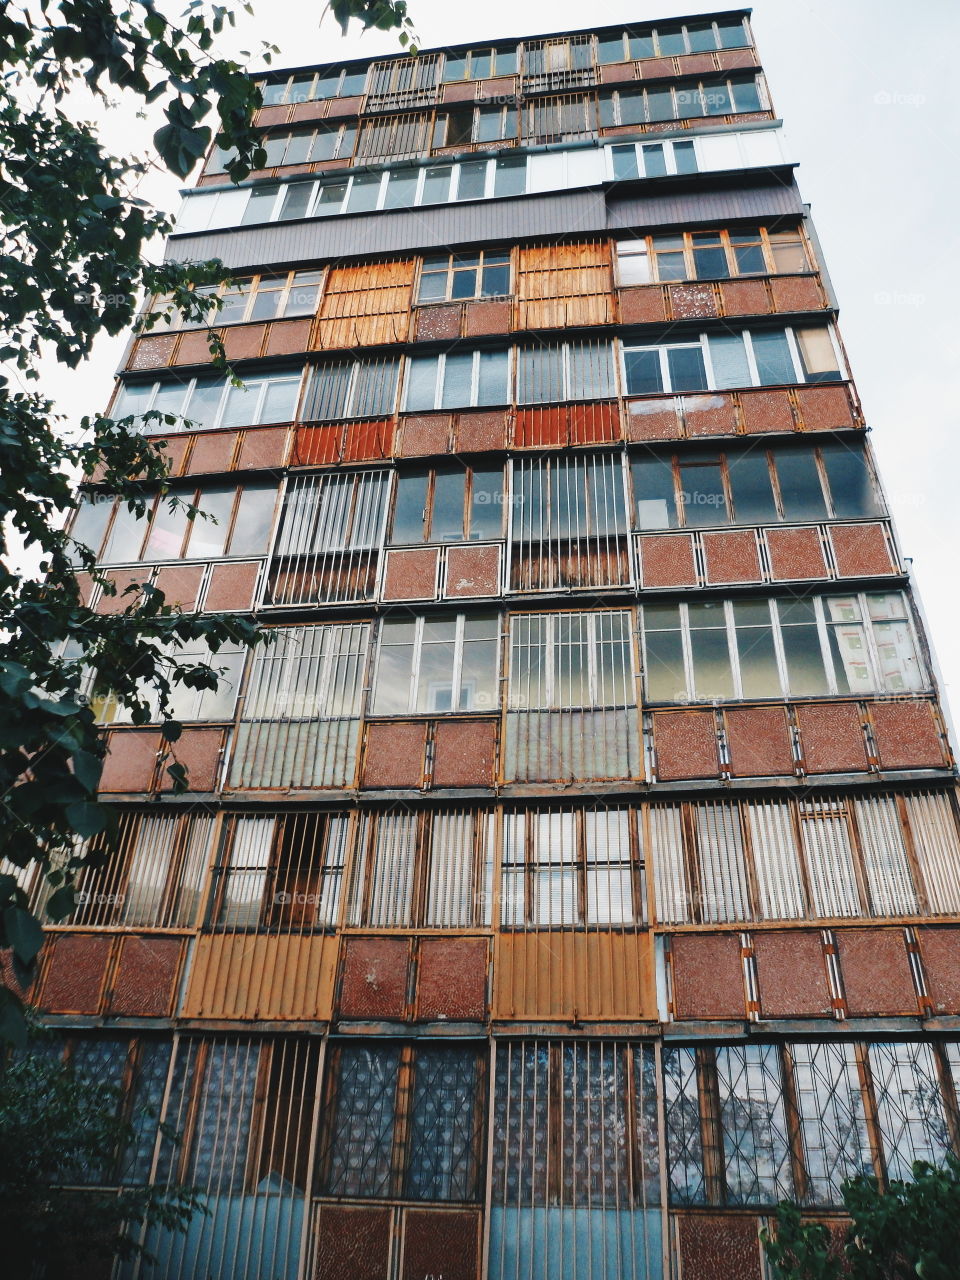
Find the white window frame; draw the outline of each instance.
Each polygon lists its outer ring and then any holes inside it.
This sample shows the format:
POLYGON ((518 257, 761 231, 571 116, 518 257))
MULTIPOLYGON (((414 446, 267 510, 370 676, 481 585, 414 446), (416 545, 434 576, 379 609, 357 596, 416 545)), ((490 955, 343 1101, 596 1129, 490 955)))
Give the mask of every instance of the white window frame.
MULTIPOLYGON (((701 346, 707 381, 707 390, 727 390, 732 388, 717 388, 710 350, 710 332, 703 332, 686 342, 636 343, 620 340, 620 373, 625 396, 664 394, 697 394, 672 389, 666 352, 670 349, 701 346), (641 350, 659 352, 662 386, 661 392, 630 392, 627 387, 626 353, 641 350)), ((828 325, 788 326, 773 331, 784 333, 794 370, 794 381, 801 385, 819 385, 807 379, 795 334, 795 328, 826 328, 837 362, 837 369, 840 375, 834 382, 847 380, 848 376, 833 323, 828 325)), ((742 338, 752 387, 779 385, 761 383, 750 328, 737 331, 742 338)))
MULTIPOLYGON (((430 412, 442 409, 442 402, 447 356, 448 352, 442 352, 432 356, 423 357, 407 356, 404 365, 403 391, 400 412, 430 412), (436 359, 436 369, 432 407, 409 409, 408 404, 410 381, 408 370, 414 359, 436 359)), ((450 411, 479 407, 478 402, 481 354, 493 354, 487 349, 476 348, 471 353, 472 359, 470 395, 468 404, 450 407, 450 411)), ((505 403, 511 403, 514 386, 513 371, 513 347, 507 347, 503 353, 506 357, 506 369, 507 397, 505 403)), ((455 351, 450 354, 459 355, 466 353, 455 351)))
MULTIPOLYGON (((458 612, 455 616, 456 627, 453 645, 453 663, 451 669, 451 708, 446 711, 420 711, 416 710, 419 699, 425 623, 436 620, 444 615, 433 616, 417 615, 414 620, 415 627, 411 665, 411 671, 406 710, 387 712, 376 711, 377 694, 379 685, 381 656, 383 649, 383 625, 379 629, 376 642, 376 657, 368 716, 451 715, 467 715, 475 712, 459 708, 460 696, 463 691, 461 687, 465 624, 468 615, 458 612)), ((500 649, 497 642, 494 678, 495 684, 499 681, 500 649)), ((499 635, 499 618, 495 615, 483 615, 497 618, 499 635)), ((465 643, 473 643, 472 638, 465 643)))

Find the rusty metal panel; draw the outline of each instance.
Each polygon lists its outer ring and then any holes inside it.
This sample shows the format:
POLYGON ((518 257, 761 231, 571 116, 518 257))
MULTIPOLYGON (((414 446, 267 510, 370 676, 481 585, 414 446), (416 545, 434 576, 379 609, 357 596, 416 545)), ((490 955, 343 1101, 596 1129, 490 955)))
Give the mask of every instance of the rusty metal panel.
POLYGON ((424 760, 428 725, 423 721, 399 722, 367 724, 361 786, 367 788, 422 787, 424 778, 424 760))
POLYGON ((792 432, 795 426, 789 393, 784 390, 754 390, 737 392, 744 434, 749 434, 773 432, 792 432))
POLYGON ((803 429, 807 431, 848 428, 862 425, 851 401, 851 391, 845 386, 814 386, 797 388, 795 393, 800 421, 803 429))
POLYGON ((162 791, 171 790, 175 785, 166 770, 175 761, 187 770, 187 787, 190 792, 210 792, 217 789, 225 736, 225 730, 218 728, 196 728, 186 727, 172 749, 170 757, 163 763, 158 780, 158 788, 162 791))
POLYGON ((429 1276, 451 1280, 480 1280, 481 1217, 479 1213, 467 1210, 453 1211, 410 1209, 404 1213, 404 1236, 401 1280, 424 1280, 429 1276))
POLYGON ((558 1019, 562 1020, 653 1019, 657 1017, 653 946, 652 937, 645 932, 598 929, 519 930, 499 933, 495 939, 493 1017, 500 1019, 558 1019))
POLYGON ((613 285, 609 241, 562 243, 520 248, 518 252, 517 281, 518 328, 525 330, 611 323, 613 319, 613 285))
POLYGON ((39 1007, 51 1013, 97 1014, 100 1010, 108 961, 113 943, 112 936, 84 934, 64 934, 47 939, 42 984, 38 999, 39 1007))
POLYGON ((896 572, 896 567, 892 561, 890 549, 886 538, 884 525, 877 523, 852 525, 835 525, 830 527, 830 536, 839 577, 862 577, 888 575, 896 572))
POLYGON ((384 600, 433 600, 437 594, 439 554, 439 547, 387 551, 386 565, 382 595, 384 600))
POLYGON ((406 938, 380 937, 346 937, 342 943, 341 985, 338 1012, 340 1017, 372 1019, 388 1018, 397 1019, 405 1017, 408 1003, 408 972, 410 957, 410 940, 406 938))
POLYGON ((487 597, 500 595, 500 567, 501 549, 499 545, 450 546, 447 551, 444 595, 453 598, 487 597))
POLYGON ((567 406, 536 406, 517 408, 514 430, 514 443, 517 448, 546 447, 558 447, 568 443, 568 425, 569 415, 567 406))
POLYGON ((652 714, 654 748, 656 753, 658 779, 662 781, 716 777, 720 770, 715 715, 713 711, 659 711, 652 714))
POLYGON ((416 1017, 424 1019, 484 1020, 487 1009, 488 942, 486 938, 453 937, 429 938, 420 938, 417 989, 416 1017))
POLYGON ((947 764, 942 737, 935 716, 932 702, 920 699, 911 699, 898 702, 876 702, 869 705, 870 715, 880 766, 887 769, 941 767, 947 764))
POLYGON ((752 707, 748 708, 726 708, 723 712, 731 771, 734 776, 766 776, 779 774, 792 775, 794 771, 792 740, 785 707, 752 707))
POLYGON ((394 449, 395 424, 390 420, 367 420, 347 423, 344 428, 343 451, 343 461, 348 462, 379 460, 391 457, 394 449))
POLYGON ((848 1015, 867 1016, 917 1015, 918 999, 912 976, 902 928, 868 928, 836 930, 835 935, 848 1015))
POLYGON ((213 566, 204 595, 203 607, 206 612, 243 612, 252 609, 262 561, 220 563, 213 566))
POLYGON ((568 406, 568 420, 569 442, 572 446, 599 443, 611 443, 621 440, 622 434, 620 408, 616 402, 578 402, 568 406))
POLYGON ((708 1215, 684 1215, 676 1218, 678 1246, 684 1280, 762 1280, 761 1255, 757 1218, 729 1213, 708 1215))
POLYGON ((764 534, 768 550, 773 580, 823 579, 828 573, 819 531, 816 527, 783 529, 767 528, 764 534))
POLYGON ((762 579, 757 536, 753 530, 739 530, 738 531, 703 533, 702 538, 706 570, 706 581, 711 584, 758 582, 762 579))
POLYGON ((316 1251, 314 1280, 387 1280, 390 1274, 392 1245, 392 1209, 385 1207, 345 1207, 325 1204, 318 1207, 316 1221, 316 1251))
POLYGON ((821 936, 819 930, 794 930, 755 931, 752 938, 759 992, 760 1014, 761 1018, 808 1017, 833 1017, 833 1002, 827 975, 821 936))
POLYGON ((746 1013, 740 936, 735 933, 674 934, 670 940, 674 1014, 677 1019, 744 1019, 746 1013))
POLYGON ((434 732, 434 753, 432 782, 434 786, 492 786, 496 774, 497 746, 497 723, 493 721, 477 721, 449 720, 436 722, 434 732))
POLYGON ((637 539, 641 583, 644 588, 686 586, 696 586, 698 581, 694 558, 694 549, 692 536, 688 534, 670 534, 666 535, 644 535, 637 539))
POLYGON ((326 348, 350 347, 402 341, 407 337, 415 261, 411 259, 366 263, 356 266, 335 267, 330 270, 323 292, 317 324, 317 345, 326 348))
POLYGON ((259 1019, 267 1021, 327 1021, 332 1015, 332 998, 337 955, 337 939, 325 934, 289 934, 217 933, 197 938, 181 1016, 202 1019, 259 1019))
POLYGON ((183 945, 180 939, 160 936, 129 935, 121 938, 117 967, 113 978, 109 1012, 113 1015, 147 1017, 168 1017, 172 1015, 183 945))
POLYGON ((926 989, 929 996, 934 1015, 948 1014, 953 1015, 960 1013, 960 927, 924 927, 917 930, 922 958, 926 989))
POLYGON ((99 785, 99 792, 147 792, 152 788, 161 741, 159 733, 154 730, 111 731, 108 736, 108 751, 99 785))
POLYGON ((851 702, 831 702, 796 706, 794 711, 800 731, 801 747, 805 768, 808 773, 820 773, 864 771, 869 767, 859 705, 851 702))

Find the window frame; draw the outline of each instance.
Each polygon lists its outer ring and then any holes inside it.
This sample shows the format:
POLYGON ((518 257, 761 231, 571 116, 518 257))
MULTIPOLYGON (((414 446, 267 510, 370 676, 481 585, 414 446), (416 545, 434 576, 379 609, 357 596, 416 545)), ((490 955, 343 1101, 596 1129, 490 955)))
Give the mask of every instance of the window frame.
POLYGON ((310 73, 309 77, 295 73, 290 74, 283 83, 285 87, 282 96, 275 101, 266 101, 266 89, 278 82, 265 79, 257 80, 256 86, 265 97, 265 106, 286 105, 317 100, 316 90, 320 83, 332 79, 336 79, 336 88, 333 93, 320 95, 320 100, 343 96, 348 97, 363 96, 366 90, 366 82, 369 78, 368 70, 364 70, 364 85, 358 90, 353 90, 347 94, 342 93, 344 82, 348 77, 360 74, 345 67, 338 69, 333 77, 324 74, 320 71, 310 73), (311 87, 308 97, 290 99, 291 87, 296 81, 311 79, 311 87))
MULTIPOLYGON (((515 388, 513 346, 500 349, 478 348, 468 349, 472 359, 469 400, 462 404, 446 406, 448 411, 476 408, 488 408, 512 405, 515 388), (505 354, 506 392, 504 401, 484 401, 479 399, 482 355, 505 354)), ((445 351, 425 356, 407 355, 404 360, 403 384, 399 413, 426 413, 443 410, 447 355, 461 356, 468 353, 455 348, 449 352, 445 351), (436 360, 432 405, 410 407, 411 369, 415 360, 427 361, 436 360)))
MULTIPOLYGON (((151 382, 119 382, 110 413, 116 415, 117 404, 128 386, 151 386, 151 393, 145 408, 140 412, 141 425, 138 429, 145 435, 180 433, 219 429, 222 425, 233 384, 229 377, 211 378, 209 374, 192 375, 185 381, 175 379, 155 379, 151 382), (223 381, 216 410, 210 422, 187 425, 197 384, 202 381, 223 381), (179 384, 185 390, 179 411, 165 410, 159 411, 179 419, 174 426, 154 422, 142 423, 142 416, 153 411, 161 388, 179 384)), ((253 376, 261 382, 257 392, 257 405, 255 413, 248 422, 228 425, 234 430, 261 425, 277 425, 296 421, 303 387, 303 366, 293 371, 264 371, 253 376), (266 423, 261 420, 270 387, 285 382, 293 383, 295 377, 298 385, 291 416, 266 423)))
MULTIPOLYGON (((386 528, 389 532, 385 545, 389 548, 417 547, 427 545, 441 545, 460 546, 470 543, 480 544, 492 541, 501 541, 505 537, 503 512, 507 505, 508 481, 507 467, 500 465, 501 484, 500 492, 501 524, 499 533, 487 534, 474 538, 472 532, 475 474, 477 467, 473 464, 461 464, 455 460, 451 463, 440 462, 424 467, 398 470, 386 528), (436 519, 435 504, 438 472, 452 466, 462 466, 464 477, 464 499, 462 517, 463 535, 459 538, 438 538, 433 527, 436 519), (423 535, 418 541, 395 540, 392 532, 400 498, 400 486, 404 476, 424 475, 426 480, 425 500, 422 519, 423 535)), ((483 470, 497 470, 495 466, 484 464, 483 470)))
POLYGON ((480 258, 476 266, 457 266, 458 258, 464 256, 454 251, 449 251, 446 268, 426 267, 427 262, 442 255, 422 255, 418 258, 414 307, 432 306, 488 299, 504 299, 512 297, 515 291, 514 276, 515 271, 513 250, 508 247, 504 249, 481 248, 471 255, 480 258), (508 287, 505 293, 483 293, 483 277, 488 265, 499 269, 505 265, 508 273, 508 287), (420 293, 424 275, 438 276, 445 272, 446 280, 443 297, 422 299, 420 293), (471 270, 476 272, 475 292, 471 295, 453 296, 453 286, 457 275, 471 270), (506 262, 487 263, 487 254, 505 256, 506 262))
MULTIPOLYGON (((817 274, 812 246, 801 223, 798 227, 780 228, 772 233, 780 235, 795 232, 800 247, 806 260, 806 267, 800 272, 783 272, 778 269, 770 236, 772 231, 765 223, 755 229, 766 269, 761 272, 741 272, 737 261, 734 240, 751 234, 754 228, 746 228, 740 231, 725 228, 699 230, 683 229, 667 233, 683 238, 682 248, 660 252, 682 252, 685 271, 682 280, 758 279, 765 275, 817 274), (702 232, 719 235, 727 266, 727 276, 698 275, 694 256, 694 237, 702 232)), ((618 283, 623 287, 642 283, 657 284, 680 283, 675 277, 661 279, 659 274, 658 251, 655 242, 663 233, 651 234, 631 238, 618 238, 615 242, 618 283), (648 280, 639 282, 624 281, 620 269, 622 257, 644 257, 647 265, 648 280), (645 248, 626 254, 621 253, 620 245, 642 244, 645 248)))
POLYGON ((500 614, 495 612, 473 614, 444 612, 436 615, 417 614, 412 620, 414 627, 409 682, 405 709, 386 711, 377 709, 383 640, 387 624, 397 619, 389 617, 384 618, 377 632, 367 715, 375 719, 403 717, 490 715, 499 713, 502 658, 502 623, 500 614), (418 710, 422 672, 425 627, 429 624, 455 619, 455 632, 450 670, 450 708, 418 710), (495 661, 493 667, 494 703, 489 707, 461 708, 459 704, 464 695, 463 676, 464 646, 478 642, 476 637, 464 637, 466 622, 496 621, 495 636, 482 638, 482 642, 492 644, 495 661))

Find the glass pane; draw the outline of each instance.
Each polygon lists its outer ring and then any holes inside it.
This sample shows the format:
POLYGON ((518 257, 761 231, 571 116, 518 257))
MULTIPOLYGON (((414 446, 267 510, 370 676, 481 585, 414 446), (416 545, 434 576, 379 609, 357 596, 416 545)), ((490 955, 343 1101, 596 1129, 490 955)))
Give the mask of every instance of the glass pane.
POLYGON ((383 207, 387 209, 412 206, 415 200, 417 183, 417 173, 403 172, 394 172, 389 175, 383 207))
POLYGON ((733 91, 733 98, 736 112, 754 112, 762 110, 757 82, 753 76, 732 79, 731 84, 733 91))
POLYGON ((264 553, 268 547, 276 498, 276 488, 271 485, 246 485, 241 494, 229 547, 230 554, 236 556, 259 555, 264 553))
POLYGON ((335 157, 339 132, 338 128, 320 127, 313 137, 313 142, 308 156, 303 157, 314 161, 328 160, 335 157))
POLYGON ((698 279, 725 279, 729 275, 726 256, 720 236, 716 234, 702 235, 696 234, 692 236, 694 262, 698 279))
POLYGON ((750 386, 751 378, 742 334, 719 334, 709 336, 709 346, 715 386, 719 389, 750 386))
POLYGON ((733 606, 737 648, 740 666, 742 696, 746 698, 781 696, 781 686, 774 645, 772 624, 767 601, 752 602, 734 602, 733 606))
POLYGON ((738 523, 758 523, 778 520, 778 516, 766 452, 727 455, 728 471, 734 507, 734 517, 738 523))
POLYGON ((505 404, 509 399, 509 351, 498 352, 480 351, 479 356, 478 383, 476 404, 484 405, 505 404))
POLYGON ((796 382, 797 378, 785 333, 781 331, 755 331, 751 334, 760 385, 773 385, 796 382))
POLYGON ((453 408, 471 405, 474 357, 472 352, 447 354, 444 368, 440 408, 453 408))
POLYGON ((141 558, 148 561, 179 558, 181 548, 188 523, 186 511, 183 502, 190 503, 193 497, 193 493, 182 493, 174 510, 170 509, 171 498, 165 497, 159 500, 157 512, 141 558))
POLYGON ((493 710, 498 706, 497 687, 497 662, 498 640, 494 638, 466 639, 463 648, 458 709, 462 711, 474 711, 493 710))
POLYGON ((263 401, 260 411, 259 422, 265 424, 292 421, 296 414, 300 385, 300 374, 290 377, 267 379, 263 401))
POLYGON ((339 213, 347 190, 347 182, 340 181, 322 184, 319 188, 313 210, 313 216, 325 216, 339 213))
POLYGON ((494 196, 509 196, 524 193, 526 182, 526 156, 497 159, 495 163, 494 196))
POLYGON ((780 232, 768 234, 776 271, 781 273, 806 272, 809 266, 802 238, 800 232, 780 232))
POLYGON ((716 43, 712 22, 700 22, 698 23, 687 23, 686 27, 689 45, 692 52, 710 51, 716 48, 716 43))
POLYGON ((696 696, 708 698, 728 698, 734 696, 733 683, 723 604, 703 603, 688 606, 691 648, 696 696))
POLYGON ((272 184, 265 186, 259 186, 251 189, 241 220, 241 225, 245 225, 265 222, 269 220, 280 188, 279 184, 272 184))
POLYGON ((502 533, 503 519, 503 473, 500 467, 476 467, 473 471, 469 535, 471 539, 482 539, 499 537, 502 533))
POLYGON ((881 508, 871 480, 865 457, 860 447, 840 442, 821 445, 821 451, 828 478, 835 516, 841 518, 881 515, 881 508))
POLYGON ((461 467, 454 469, 438 469, 435 475, 431 540, 436 541, 461 540, 463 535, 465 479, 465 470, 461 467))
POLYGON ((703 98, 707 115, 723 115, 733 113, 735 109, 732 96, 726 83, 722 82, 704 83, 703 90, 703 98))
POLYGON ((223 554, 227 538, 236 490, 234 484, 205 488, 201 493, 197 503, 200 512, 192 522, 186 554, 191 558, 212 558, 223 554))
POLYGON ((427 499, 428 472, 398 475, 397 491, 392 530, 391 541, 396 544, 410 543, 422 541, 424 537, 424 515, 427 499))
POLYGON ((442 166, 430 167, 425 170, 421 202, 425 204, 446 202, 449 196, 452 166, 442 166))
POLYGON ((655 57, 653 32, 642 35, 633 35, 628 32, 628 44, 629 58, 635 61, 655 57))
POLYGON ((696 347, 667 348, 667 358, 672 391, 694 391, 706 389, 707 383, 702 348, 696 347))
MULTIPOLYGON (((647 696, 650 701, 681 702, 686 700, 688 693, 684 665, 681 634, 679 630, 650 630, 648 623, 645 635, 647 696)), ((645 617, 650 617, 649 607, 645 612, 645 617)))
MULTIPOLYGON (((797 610, 793 610, 781 603, 779 609, 781 620, 781 632, 787 672, 788 692, 794 696, 822 695, 829 692, 826 673, 824 668, 818 628, 812 621, 803 623, 789 621, 791 613, 795 615, 797 610)), ((802 606, 805 602, 797 602, 802 606)))
POLYGON ((637 516, 637 527, 642 530, 651 529, 663 529, 676 527, 678 523, 676 512, 672 464, 669 459, 657 458, 638 458, 633 460, 632 470, 637 516))
POLYGON ((408 363, 407 371, 405 408, 409 411, 432 409, 436 406, 436 387, 439 357, 434 356, 412 358, 408 363))
POLYGON ((636 148, 633 144, 613 146, 612 151, 614 177, 618 180, 630 180, 639 178, 639 172, 636 148))
POLYGON ((624 356, 627 390, 628 394, 654 394, 664 391, 659 350, 655 348, 625 349, 624 356))
POLYGON ((597 60, 601 65, 623 61, 625 57, 623 35, 616 37, 599 38, 597 42, 597 60))
POLYGON ((112 496, 95 495, 82 498, 71 527, 70 537, 90 550, 95 554, 99 552, 106 526, 113 508, 114 500, 112 496))
POLYGON ((702 95, 698 85, 694 84, 676 88, 675 92, 676 102, 676 116, 680 119, 703 116, 704 112, 702 95))
POLYGON ((644 144, 641 148, 643 157, 644 177, 651 178, 661 176, 665 176, 667 172, 663 144, 644 144))
POLYGON ((282 160, 282 164, 301 164, 306 162, 310 157, 314 136, 313 132, 301 132, 292 134, 284 151, 282 160))
POLYGON ((459 177, 457 189, 457 200, 476 199, 482 199, 484 195, 487 167, 487 160, 462 163, 459 167, 459 177))
POLYGON ((842 376, 832 344, 829 330, 825 327, 797 329, 796 334, 807 382, 817 383, 840 380, 842 376))
POLYGON ((353 213, 376 209, 382 177, 380 173, 358 174, 354 176, 347 203, 346 212, 353 213))
POLYGON ((718 20, 717 27, 722 48, 732 48, 743 47, 748 43, 742 19, 735 21, 718 20))
POLYGON ((413 647, 414 623, 388 621, 383 624, 373 696, 373 711, 378 714, 401 714, 408 711, 410 703, 410 687, 413 668, 413 647))
POLYGON ((680 466, 681 500, 684 509, 686 526, 701 527, 726 523, 728 516, 721 469, 719 464, 680 466))
POLYGON ((759 274, 765 274, 767 269, 761 244, 754 241, 752 237, 743 240, 731 235, 731 241, 737 266, 737 270, 740 275, 759 274))
POLYGON ((775 463, 779 480, 784 516, 788 520, 813 520, 825 518, 827 514, 826 504, 814 455, 811 448, 796 450, 781 450, 775 454, 775 463))
POLYGON ((676 171, 679 174, 696 173, 698 169, 695 147, 692 141, 673 142, 673 152, 676 171))
POLYGON ((687 51, 684 39, 682 28, 657 28, 657 37, 660 56, 671 56, 683 54, 687 51))
POLYGON ((651 279, 650 263, 647 256, 646 243, 642 241, 621 242, 618 248, 618 272, 620 283, 624 285, 637 285, 649 283, 651 279))
POLYGON ((280 220, 288 220, 304 218, 308 215, 309 207, 314 187, 313 183, 306 182, 291 184, 287 186, 279 216, 280 220))

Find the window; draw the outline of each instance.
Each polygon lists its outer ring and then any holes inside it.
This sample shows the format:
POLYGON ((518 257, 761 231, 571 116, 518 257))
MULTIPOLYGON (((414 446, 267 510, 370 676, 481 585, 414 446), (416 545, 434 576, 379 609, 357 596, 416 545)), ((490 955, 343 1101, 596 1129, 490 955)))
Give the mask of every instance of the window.
POLYGON ((341 1198, 401 1198, 414 1201, 476 1202, 482 1193, 480 1152, 484 1120, 484 1069, 480 1050, 472 1045, 449 1044, 417 1045, 342 1042, 331 1049, 330 1077, 333 1082, 326 1130, 319 1155, 319 1192, 341 1198))
POLYGON ((722 79, 683 83, 670 87, 645 89, 637 88, 609 91, 600 96, 600 124, 607 127, 635 125, 696 117, 759 111, 763 109, 757 79, 753 76, 741 75, 722 79))
POLYGON ((708 384, 702 343, 698 341, 651 347, 628 347, 624 349, 625 384, 628 394, 656 394, 666 391, 697 391, 706 389, 708 384))
POLYGON ((612 145, 609 149, 612 177, 618 180, 628 180, 642 178, 651 178, 697 172, 699 167, 695 145, 692 141, 645 143, 624 143, 612 145))
MULTIPOLYGON (((111 494, 86 493, 80 495, 79 503, 68 526, 69 537, 74 543, 86 548, 96 556, 99 555, 114 506, 115 499, 111 494)), ((70 553, 73 565, 79 565, 80 561, 79 549, 73 548, 70 553)))
POLYGON ((119 505, 102 556, 104 564, 141 560, 149 562, 180 559, 210 559, 228 556, 257 556, 265 554, 272 526, 276 497, 275 483, 252 482, 241 486, 225 483, 206 485, 199 489, 177 489, 148 503, 144 517, 130 512, 124 504, 119 505), (190 506, 199 512, 191 521, 188 516, 190 506))
POLYGON ((424 542, 452 542, 498 538, 503 534, 503 466, 468 466, 455 462, 400 473, 397 478, 397 488, 391 528, 391 542, 396 545, 424 542))
POLYGON ((712 389, 842 380, 846 374, 841 370, 829 326, 820 326, 816 329, 746 330, 739 333, 703 334, 695 341, 649 346, 625 346, 623 353, 625 384, 628 395, 646 395, 712 389), (805 349, 810 353, 801 361, 800 357, 805 349))
POLYGON ((422 260, 417 300, 417 304, 488 297, 502 297, 510 294, 510 250, 484 250, 468 254, 444 254, 427 257, 422 260))
POLYGON ((517 49, 513 47, 496 49, 486 48, 448 55, 444 59, 443 78, 444 83, 456 82, 466 79, 482 79, 497 76, 508 76, 516 74, 518 69, 517 49))
POLYGON ((313 366, 309 378, 303 416, 306 421, 335 421, 345 418, 380 418, 392 416, 395 408, 399 371, 399 358, 391 357, 344 360, 313 366))
POLYGON ((457 349, 448 353, 408 358, 404 405, 405 412, 503 404, 509 402, 509 379, 510 351, 466 350, 457 349))
POLYGON ((193 427, 204 428, 229 427, 287 422, 294 420, 302 375, 299 371, 247 376, 242 386, 235 386, 221 375, 206 374, 184 381, 173 380, 122 384, 111 412, 114 419, 132 416, 140 419, 139 428, 150 434, 164 434, 193 427), (164 416, 145 420, 143 415, 148 413, 164 416))
POLYGON ((262 93, 265 106, 296 103, 339 96, 354 96, 363 94, 367 76, 367 69, 357 70, 348 67, 296 74, 278 82, 261 81, 257 84, 262 93))
POLYGON ((593 613, 518 614, 511 618, 510 638, 509 706, 511 710, 619 706, 628 706, 633 695, 633 668, 629 613, 622 611, 604 611, 593 613))
POLYGON ((620 283, 624 285, 692 279, 717 280, 746 275, 807 272, 812 268, 804 235, 800 229, 774 232, 761 227, 753 231, 684 232, 653 235, 642 239, 620 241, 617 245, 620 283))
POLYGON ((570 37, 526 42, 523 47, 523 73, 525 77, 544 77, 547 83, 551 83, 551 76, 563 81, 565 72, 587 72, 582 81, 593 83, 592 64, 592 37, 580 35, 570 37))
POLYGON ((459 614, 402 619, 385 618, 381 626, 371 706, 374 715, 400 715, 445 712, 491 711, 499 702, 497 683, 499 638, 499 619, 495 616, 467 616, 459 614))
POLYGON ((424 54, 418 57, 394 58, 380 62, 374 62, 370 69, 369 105, 381 108, 394 104, 401 105, 434 101, 436 89, 440 81, 441 57, 436 54, 424 54))
POLYGON ((356 123, 324 123, 313 128, 266 134, 261 143, 266 153, 266 163, 261 167, 270 168, 351 157, 356 137, 356 123))
POLYGON ((585 134, 595 134, 598 124, 596 103, 592 97, 584 95, 566 95, 562 96, 539 98, 527 103, 524 108, 522 133, 525 141, 559 140, 578 137, 585 134))
POLYGON ((916 691, 924 688, 926 680, 907 613, 905 597, 899 593, 866 593, 861 595, 812 597, 805 599, 746 599, 643 606, 643 625, 647 698, 655 702, 885 692, 916 691))
POLYGON ((631 814, 628 809, 599 809, 582 811, 508 813, 504 817, 501 899, 501 923, 503 927, 600 926, 630 926, 642 920, 644 895, 642 870, 633 851, 635 836, 631 814))
POLYGON ((433 148, 448 147, 464 147, 477 143, 516 140, 518 132, 518 113, 516 105, 508 104, 494 106, 463 107, 438 115, 434 129, 433 148))
MULTIPOLYGON (((217 676, 216 688, 197 688, 176 679, 173 670, 161 655, 158 665, 172 683, 169 698, 169 719, 184 721, 232 721, 247 653, 246 647, 224 643, 215 653, 202 639, 188 642, 174 641, 156 646, 170 655, 169 661, 189 670, 206 666, 217 676)), ((120 704, 112 693, 94 697, 91 706, 99 725, 130 723, 131 710, 120 704)), ((154 712, 154 720, 158 719, 156 694, 151 687, 141 695, 154 712)))
POLYGON ((517 349, 517 403, 522 404, 559 402, 569 400, 595 400, 612 398, 617 395, 612 344, 604 341, 545 344, 535 347, 521 347, 517 349))

